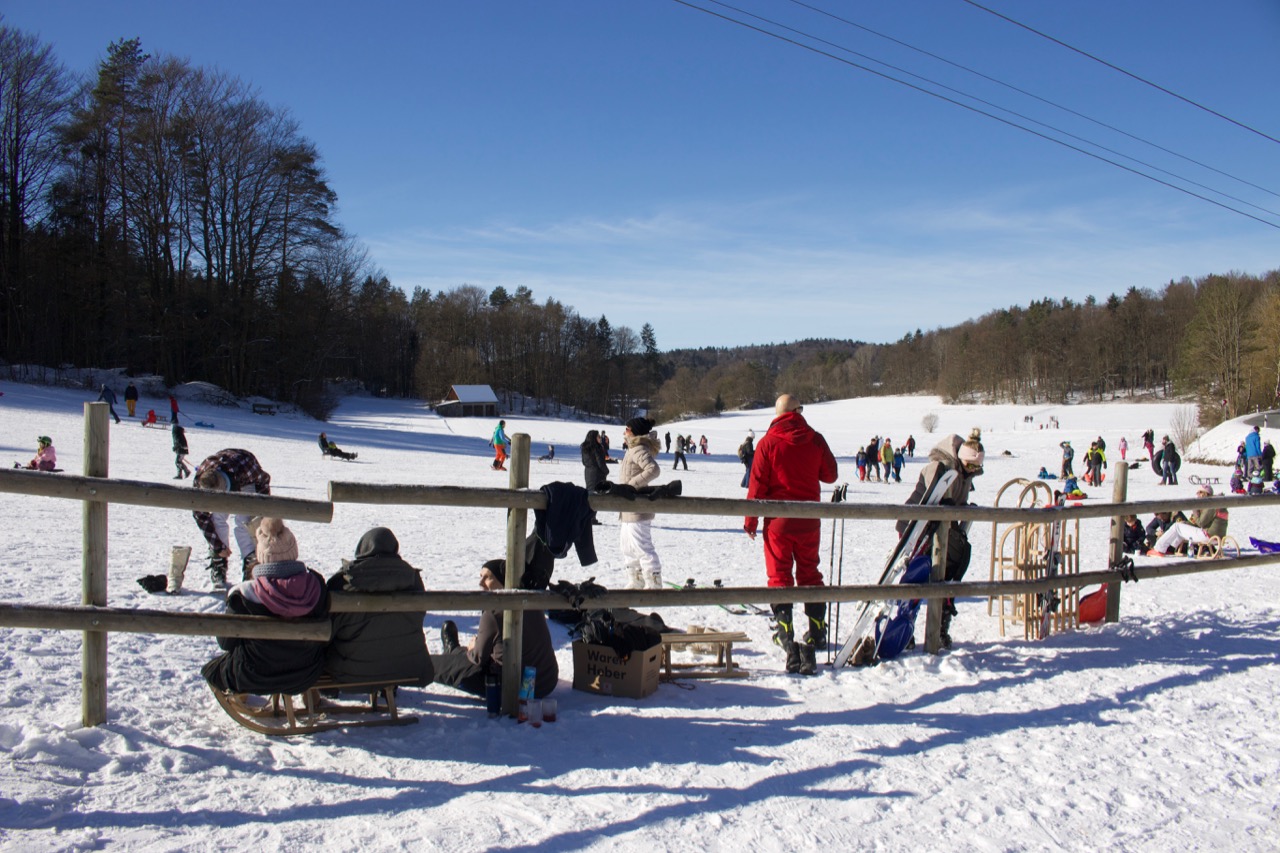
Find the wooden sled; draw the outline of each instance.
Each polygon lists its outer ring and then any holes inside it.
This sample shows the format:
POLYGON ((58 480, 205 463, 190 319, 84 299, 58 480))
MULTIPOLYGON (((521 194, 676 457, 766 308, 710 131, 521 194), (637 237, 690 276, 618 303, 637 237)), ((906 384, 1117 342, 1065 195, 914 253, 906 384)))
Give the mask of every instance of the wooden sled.
POLYGON ((1237 541, 1230 536, 1220 537, 1214 536, 1209 538, 1209 541, 1191 546, 1191 554, 1197 559, 1233 559, 1240 557, 1240 547, 1237 541))
POLYGON ((355 682, 339 683, 325 677, 302 693, 302 707, 295 707, 293 694, 272 694, 260 705, 251 705, 248 700, 252 694, 239 694, 211 687, 218 703, 237 723, 253 731, 272 736, 300 735, 345 728, 412 724, 418 722, 418 716, 400 714, 395 703, 395 691, 398 684, 417 686, 417 680, 404 680, 397 682, 355 682), (331 700, 321 696, 320 690, 364 691, 368 697, 367 703, 359 704, 331 700))
POLYGON ((700 679, 715 678, 738 678, 749 677, 749 673, 738 665, 733 659, 733 644, 751 641, 750 637, 742 632, 706 632, 702 633, 662 633, 662 655, 660 681, 670 681, 680 678, 700 679), (695 644, 712 648, 715 655, 715 663, 677 663, 672 661, 672 653, 677 648, 694 646, 695 644))

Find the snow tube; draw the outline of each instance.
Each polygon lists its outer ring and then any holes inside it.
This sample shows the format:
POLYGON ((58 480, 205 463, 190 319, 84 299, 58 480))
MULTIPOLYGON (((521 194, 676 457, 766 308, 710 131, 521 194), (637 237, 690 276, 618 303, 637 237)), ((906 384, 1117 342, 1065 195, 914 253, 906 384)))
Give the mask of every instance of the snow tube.
MULTIPOLYGON (((1162 448, 1153 455, 1151 461, 1151 467, 1156 475, 1163 477, 1162 464, 1164 449, 1162 448)), ((1179 470, 1181 462, 1180 457, 1175 450, 1173 457, 1173 469, 1175 473, 1179 470)))

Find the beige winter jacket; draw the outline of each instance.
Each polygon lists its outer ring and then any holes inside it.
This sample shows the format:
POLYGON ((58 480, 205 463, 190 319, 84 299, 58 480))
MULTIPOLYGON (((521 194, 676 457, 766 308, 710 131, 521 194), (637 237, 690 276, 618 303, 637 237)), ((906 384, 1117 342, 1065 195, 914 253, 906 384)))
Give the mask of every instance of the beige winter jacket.
MULTIPOLYGON (((640 488, 648 485, 660 475, 660 468, 653 457, 660 449, 659 440, 651 433, 643 436, 630 435, 627 439, 627 447, 623 458, 619 466, 618 479, 620 483, 640 488)), ((654 518, 654 513, 622 512, 619 517, 622 522, 648 521, 654 518)))

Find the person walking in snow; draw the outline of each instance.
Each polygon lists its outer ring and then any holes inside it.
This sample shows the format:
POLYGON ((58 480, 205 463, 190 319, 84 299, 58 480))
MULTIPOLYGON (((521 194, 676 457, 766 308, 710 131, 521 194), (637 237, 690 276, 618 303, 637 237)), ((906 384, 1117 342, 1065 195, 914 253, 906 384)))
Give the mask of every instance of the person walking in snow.
MULTIPOLYGON (((223 512, 193 511, 193 517, 209 545, 210 553, 210 576, 215 588, 226 587, 227 561, 231 553, 229 538, 233 534, 242 558, 242 575, 244 580, 251 579, 253 566, 257 560, 254 536, 249 527, 250 515, 240 514, 234 515, 234 527, 229 527, 230 514, 223 512)), ((256 457, 247 450, 229 448, 217 452, 204 460, 196 469, 193 476, 193 486, 208 491, 265 494, 270 494, 271 477, 260 465, 256 457)))
POLYGON ((682 435, 677 435, 676 447, 673 464, 673 470, 676 470, 682 463, 684 470, 689 470, 686 457, 687 443, 686 438, 682 435))
POLYGON ((505 432, 505 420, 500 420, 494 430, 489 445, 495 449, 495 457, 491 465, 491 469, 505 471, 505 461, 509 455, 510 441, 505 432))
POLYGON ((867 477, 869 481, 874 472, 876 482, 881 481, 880 460, 880 454, 879 450, 880 438, 877 436, 870 441, 866 447, 867 477))
MULTIPOLYGON (((824 437, 812 428, 803 417, 803 405, 791 394, 782 394, 775 402, 775 418, 756 448, 747 497, 754 500, 819 501, 822 483, 834 483, 839 475, 837 462, 824 437)), ((823 587, 824 581, 819 568, 820 519, 764 517, 763 525, 764 555, 769 587, 823 587)), ((786 653, 787 672, 816 675, 816 650, 827 643, 826 603, 813 601, 804 605, 808 627, 802 642, 796 643, 793 618, 793 603, 772 605, 775 624, 774 640, 786 653)), ((752 541, 756 540, 759 518, 750 515, 744 519, 744 530, 752 541)))
POLYGON ((741 488, 748 488, 751 469, 755 451, 753 434, 748 434, 744 441, 740 446, 738 450, 738 456, 740 460, 744 465, 745 469, 741 484, 741 488))
POLYGON ((176 396, 169 394, 169 403, 171 411, 171 423, 176 424, 179 420, 179 405, 176 396))
POLYGON ((1146 451, 1148 459, 1153 459, 1155 454, 1154 443, 1154 429, 1149 429, 1143 433, 1143 446, 1146 451))
MULTIPOLYGON (((620 543, 622 556, 630 578, 630 588, 662 589, 661 562, 652 541, 652 525, 653 513, 622 512, 620 516, 620 543)), ((651 434, 652 422, 642 416, 630 419, 624 428, 625 452, 618 471, 618 483, 638 489, 648 485, 660 475, 660 468, 653 457, 661 450, 657 437, 651 434)))
POLYGON ((1122 436, 1118 443, 1118 448, 1122 462, 1126 461, 1128 445, 1126 438, 1122 436))
POLYGON ((172 449, 175 454, 175 464, 177 472, 173 479, 182 479, 190 475, 191 469, 186 459, 189 449, 184 429, 181 425, 174 423, 171 428, 172 438, 172 449))
POLYGON ((121 420, 116 412, 114 408, 117 398, 114 392, 105 384, 102 383, 97 401, 104 402, 108 405, 110 414, 116 424, 120 424, 121 420))
POLYGON ((912 435, 909 435, 906 444, 906 455, 910 457, 914 457, 916 445, 916 441, 912 435))
POLYGON ((893 450, 890 439, 885 438, 881 444, 880 457, 884 472, 884 479, 886 483, 891 481, 891 475, 893 464, 893 450))

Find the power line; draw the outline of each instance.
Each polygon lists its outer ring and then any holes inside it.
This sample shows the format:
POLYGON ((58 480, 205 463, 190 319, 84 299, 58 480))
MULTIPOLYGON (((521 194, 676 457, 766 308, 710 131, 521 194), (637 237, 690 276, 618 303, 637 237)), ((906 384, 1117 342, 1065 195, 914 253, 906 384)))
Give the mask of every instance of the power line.
MULTIPOLYGON (((1280 217, 1280 212, 1269 209, 1111 148, 1050 124, 955 88, 819 37, 739 8, 721 0, 703 0, 727 9, 853 55, 947 91, 1062 135, 1173 178, 1270 215, 1280 217)), ((813 8, 795 0, 791 1, 808 8, 813 8)))
POLYGON ((874 75, 994 120, 1105 163, 1135 175, 1276 229, 1280 230, 1280 225, 1156 177, 1093 152, 941 94, 802 42, 700 6, 686 0, 673 0, 675 3, 761 34, 874 75))
POLYGON ((1208 113, 1273 142, 1280 143, 1279 139, 1210 108, 1103 59, 1064 42, 1058 39, 971 0, 961 0, 970 5, 1092 60, 1208 113))
POLYGON ((1157 143, 1085 114, 1074 109, 959 63, 853 21, 799 0, 790 0, 792 3, 958 69, 1058 109, 1175 157, 1273 196, 1280 197, 1280 193, 1173 150, 1157 143))

